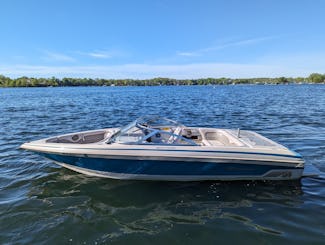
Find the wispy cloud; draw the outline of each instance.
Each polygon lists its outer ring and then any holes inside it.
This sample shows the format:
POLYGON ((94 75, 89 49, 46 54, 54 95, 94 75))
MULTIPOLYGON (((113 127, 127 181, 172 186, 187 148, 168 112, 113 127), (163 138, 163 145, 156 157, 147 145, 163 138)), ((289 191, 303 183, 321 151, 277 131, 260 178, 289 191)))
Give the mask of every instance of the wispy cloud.
POLYGON ((42 58, 47 61, 52 61, 69 62, 74 62, 77 60, 71 56, 66 54, 60 53, 49 51, 44 51, 45 56, 42 58))
POLYGON ((102 50, 99 51, 97 50, 89 52, 77 52, 77 53, 82 55, 92 57, 90 58, 104 59, 108 59, 113 57, 112 53, 108 51, 102 50))
POLYGON ((68 62, 74 62, 78 61, 76 57, 79 55, 85 56, 96 59, 108 59, 113 57, 113 52, 111 52, 103 50, 95 50, 90 52, 72 51, 70 53, 75 55, 70 55, 62 53, 45 50, 46 51, 42 51, 43 55, 42 59, 46 61, 68 62))
POLYGON ((91 52, 93 53, 89 53, 89 56, 96 58, 105 58, 103 59, 111 58, 111 55, 105 53, 95 52, 91 52))
POLYGON ((177 54, 179 56, 185 56, 189 57, 194 56, 198 56, 198 53, 196 52, 182 52, 178 51, 177 54))
POLYGON ((257 44, 266 41, 276 38, 275 36, 264 36, 266 37, 261 37, 255 38, 245 39, 234 41, 226 42, 213 46, 196 50, 190 51, 178 51, 177 54, 179 56, 201 56, 205 53, 211 52, 212 51, 216 51, 232 47, 236 47, 250 45, 257 44))
POLYGON ((206 52, 215 50, 219 50, 231 47, 239 46, 243 46, 256 44, 273 39, 276 37, 274 36, 268 36, 266 37, 260 37, 256 38, 246 39, 224 43, 216 46, 206 48, 201 50, 201 51, 206 52))
MULTIPOLYGON (((285 65, 281 63, 279 64, 249 64, 227 63, 199 63, 176 65, 161 65, 139 64, 131 64, 108 66, 109 65, 101 66, 35 66, 27 65, 5 66, 0 66, 0 74, 11 77, 27 76, 40 77, 50 77, 55 76, 60 78, 65 77, 80 77, 103 78, 129 78, 138 79, 158 77, 165 77, 181 79, 212 77, 248 78, 253 77, 269 77, 290 76, 294 77, 299 76, 307 76, 313 72, 318 72, 323 73, 325 69, 325 65, 308 64, 303 68, 290 62, 285 65)), ((319 64, 325 64, 324 62, 319 64)))

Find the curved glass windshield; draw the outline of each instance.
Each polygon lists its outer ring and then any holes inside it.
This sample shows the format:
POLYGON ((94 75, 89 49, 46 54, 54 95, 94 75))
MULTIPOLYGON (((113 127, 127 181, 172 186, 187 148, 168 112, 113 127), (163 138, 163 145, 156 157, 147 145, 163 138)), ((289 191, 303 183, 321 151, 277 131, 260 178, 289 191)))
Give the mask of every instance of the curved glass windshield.
POLYGON ((196 143, 189 139, 184 138, 181 133, 185 126, 175 121, 166 118, 156 117, 142 117, 120 129, 120 130, 109 139, 108 143, 117 142, 115 143, 134 144, 173 144, 192 145, 196 145, 196 143))

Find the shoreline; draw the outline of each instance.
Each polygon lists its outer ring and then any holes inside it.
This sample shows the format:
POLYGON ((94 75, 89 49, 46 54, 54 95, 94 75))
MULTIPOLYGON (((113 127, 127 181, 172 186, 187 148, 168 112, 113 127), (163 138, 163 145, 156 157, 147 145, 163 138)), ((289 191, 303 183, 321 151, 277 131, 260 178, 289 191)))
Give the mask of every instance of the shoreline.
POLYGON ((227 86, 288 86, 292 85, 296 86, 313 85, 325 85, 325 83, 285 83, 281 84, 263 83, 264 84, 248 83, 243 84, 241 83, 237 83, 235 84, 204 84, 200 85, 196 84, 185 84, 175 85, 171 84, 165 85, 128 85, 130 84, 122 85, 71 85, 66 85, 50 86, 52 85, 46 86, 47 85, 39 86, 0 86, 0 88, 5 88, 3 89, 10 88, 50 88, 79 87, 185 87, 189 86, 202 87, 206 87, 227 86))
POLYGON ((325 74, 313 73, 306 77, 295 77, 297 78, 288 77, 266 78, 268 77, 252 78, 238 78, 234 79, 230 78, 210 78, 188 79, 184 79, 162 78, 160 77, 148 79, 115 79, 93 78, 58 78, 54 77, 48 78, 41 78, 27 77, 11 78, 0 75, 0 87, 66 87, 89 86, 190 86, 201 86, 238 85, 287 85, 294 84, 298 85, 309 84, 325 84, 325 74))

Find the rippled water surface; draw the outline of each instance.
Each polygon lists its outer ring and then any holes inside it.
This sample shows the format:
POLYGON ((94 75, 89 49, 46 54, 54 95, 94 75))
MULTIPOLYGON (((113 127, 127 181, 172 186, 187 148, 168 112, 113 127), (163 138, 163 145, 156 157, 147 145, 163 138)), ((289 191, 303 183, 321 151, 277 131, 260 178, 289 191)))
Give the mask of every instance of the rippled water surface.
POLYGON ((245 86, 113 87, 37 88, 0 89, 0 244, 25 243, 36 244, 98 244, 107 243, 130 244, 235 244, 239 242, 243 244, 325 244, 325 85, 291 85, 287 86, 245 86), (302 154, 308 165, 314 164, 320 171, 319 177, 306 177, 296 181, 266 182, 166 182, 122 181, 89 177, 67 170, 35 154, 17 149, 23 142, 74 131, 121 126, 145 114, 157 114, 178 120, 186 125, 246 129, 256 131, 302 154))

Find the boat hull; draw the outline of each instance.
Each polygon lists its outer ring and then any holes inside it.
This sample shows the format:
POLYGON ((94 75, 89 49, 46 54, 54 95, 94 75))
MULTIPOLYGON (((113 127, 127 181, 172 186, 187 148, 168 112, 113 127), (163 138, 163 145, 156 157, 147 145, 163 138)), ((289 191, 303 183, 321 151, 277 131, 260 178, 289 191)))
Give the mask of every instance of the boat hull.
POLYGON ((36 152, 56 162, 62 166, 87 175, 119 179, 181 181, 224 180, 287 180, 301 178, 305 162, 299 154, 253 131, 194 127, 188 127, 169 119, 154 116, 140 118, 122 128, 111 128, 71 133, 34 141, 23 144, 20 148, 36 152))
POLYGON ((250 160, 248 161, 239 160, 219 159, 215 161, 176 161, 141 159, 124 159, 104 158, 84 156, 76 156, 63 154, 43 153, 39 153, 49 159, 53 160, 60 165, 67 168, 87 175, 117 179, 140 180, 183 181, 221 180, 284 180, 297 179, 301 177, 303 171, 303 167, 297 167, 296 165, 288 166, 288 164, 282 164, 271 162, 263 162, 250 160))

